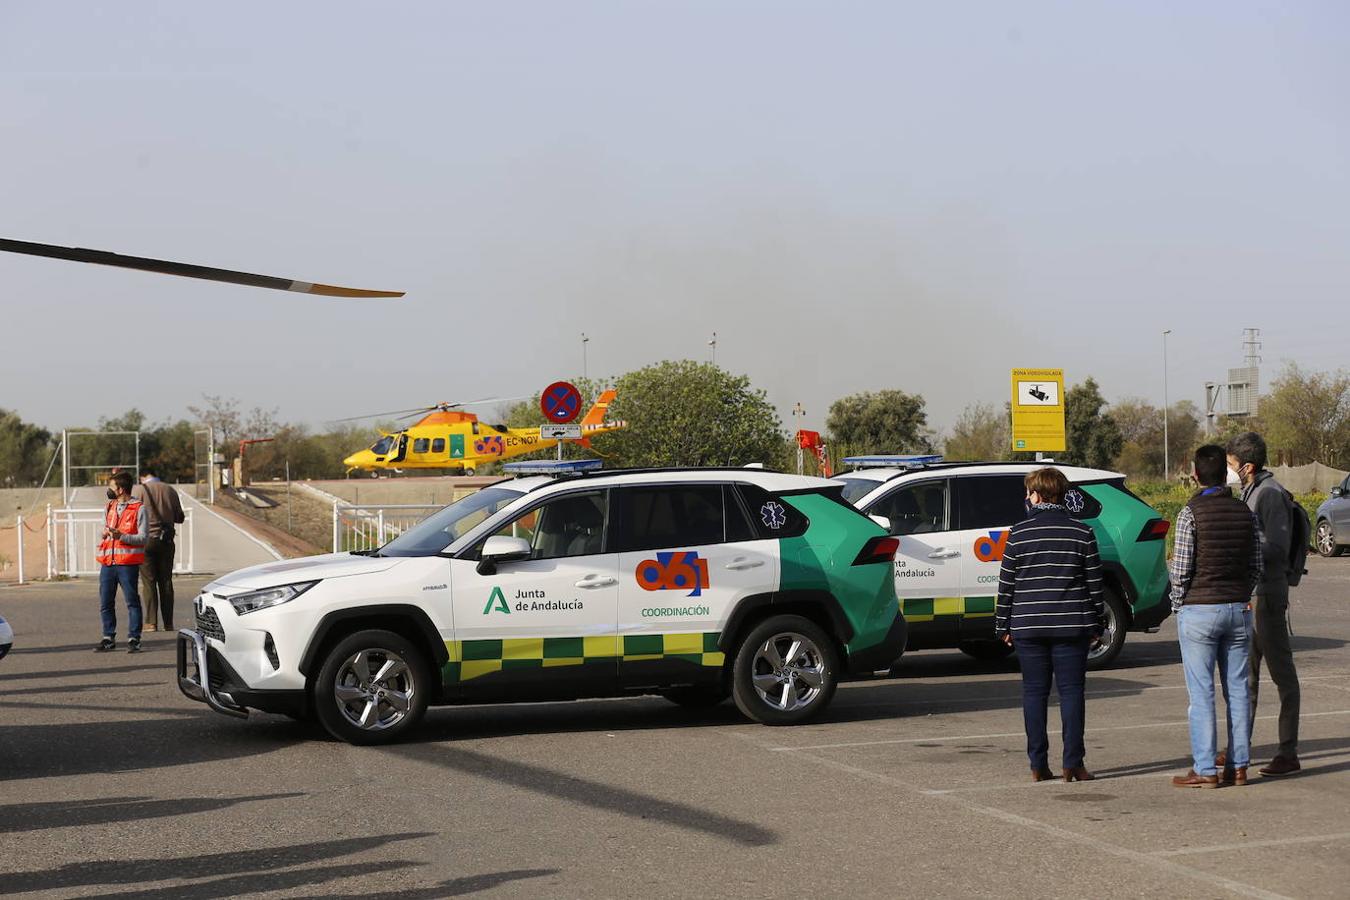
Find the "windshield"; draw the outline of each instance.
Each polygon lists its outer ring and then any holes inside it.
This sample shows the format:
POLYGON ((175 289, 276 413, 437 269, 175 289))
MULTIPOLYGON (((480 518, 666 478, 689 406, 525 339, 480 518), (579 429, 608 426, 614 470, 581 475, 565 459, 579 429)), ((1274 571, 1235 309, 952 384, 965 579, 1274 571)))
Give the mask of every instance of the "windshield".
POLYGON ((843 484, 842 492, 844 499, 850 503, 854 504, 878 486, 878 482, 871 479, 841 477, 836 479, 843 484))
POLYGON ((394 441, 393 436, 386 435, 378 440, 370 449, 374 453, 378 455, 383 455, 388 453, 392 448, 394 441))
POLYGON ((430 556, 442 551, 454 541, 495 513, 523 496, 522 492, 500 487, 489 487, 468 496, 442 509, 380 548, 377 555, 400 557, 430 556))

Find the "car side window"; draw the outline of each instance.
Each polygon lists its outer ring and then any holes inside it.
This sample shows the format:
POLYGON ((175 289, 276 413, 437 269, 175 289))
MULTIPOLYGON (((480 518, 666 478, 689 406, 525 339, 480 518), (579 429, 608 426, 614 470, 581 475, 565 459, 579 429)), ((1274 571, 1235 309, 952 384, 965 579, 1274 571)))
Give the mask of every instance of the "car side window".
POLYGON ((1026 518, 1024 477, 1019 474, 989 475, 963 477, 957 480, 958 508, 956 528, 962 530, 1006 528, 1026 518))
POLYGON ((724 502, 723 486, 715 484, 688 484, 625 488, 622 492, 625 504, 624 534, 619 543, 619 551, 635 551, 684 546, 695 546, 719 543, 725 541, 724 502))
POLYGON ((866 512, 870 515, 886 516, 890 523, 890 533, 894 535, 908 535, 948 531, 948 481, 944 479, 902 486, 876 501, 866 512))
POLYGON ((775 539, 796 537, 805 533, 810 524, 808 518, 789 503, 756 485, 741 482, 735 486, 751 519, 750 524, 760 539, 775 539))
POLYGON ((608 494, 604 490, 566 494, 544 502, 498 529, 494 534, 525 539, 532 545, 531 559, 541 560, 600 554, 605 552, 605 534, 609 511, 608 494))

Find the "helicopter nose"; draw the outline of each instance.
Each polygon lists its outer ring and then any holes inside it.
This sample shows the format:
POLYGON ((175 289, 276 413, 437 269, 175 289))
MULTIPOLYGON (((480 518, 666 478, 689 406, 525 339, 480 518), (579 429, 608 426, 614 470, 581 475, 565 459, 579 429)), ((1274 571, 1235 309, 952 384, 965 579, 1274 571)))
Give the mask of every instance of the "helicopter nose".
POLYGON ((351 467, 370 465, 373 461, 373 454, 368 451, 361 451, 351 455, 343 460, 344 465, 351 467))

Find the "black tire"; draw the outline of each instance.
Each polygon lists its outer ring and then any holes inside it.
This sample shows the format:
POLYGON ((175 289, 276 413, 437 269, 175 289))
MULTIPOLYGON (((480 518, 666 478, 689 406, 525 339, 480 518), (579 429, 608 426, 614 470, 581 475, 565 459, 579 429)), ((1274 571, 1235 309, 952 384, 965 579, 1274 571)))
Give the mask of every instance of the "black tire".
POLYGON ((1107 608, 1108 628, 1103 637, 1103 643, 1099 648, 1089 651, 1087 666, 1088 670, 1093 671, 1109 667, 1119 654, 1125 642, 1128 619, 1124 602, 1113 589, 1108 588, 1105 593, 1105 603, 1107 608))
POLYGON ((724 702, 731 695, 725 687, 690 687, 676 688, 661 692, 661 696, 675 704, 688 709, 700 709, 711 708, 724 702))
POLYGON ((357 745, 385 744, 395 741, 418 724, 425 712, 432 687, 432 674, 422 651, 401 635, 386 630, 368 630, 355 633, 338 642, 328 653, 313 683, 314 713, 326 730, 336 738, 357 745), (395 665, 382 682, 374 680, 387 662, 395 665), (358 709, 364 712, 362 719, 369 718, 371 724, 363 726, 355 714, 358 709), (345 702, 337 697, 340 684, 346 694, 345 702), (364 664, 357 661, 357 656, 366 653, 364 664))
POLYGON ((1323 519, 1318 521, 1314 533, 1314 546, 1319 555, 1326 557, 1338 557, 1344 554, 1347 548, 1345 544, 1336 543, 1334 530, 1329 520, 1323 519))
POLYGON ((740 711, 753 721, 768 725, 790 725, 801 724, 821 714, 831 701, 837 686, 840 667, 839 652, 833 639, 814 623, 800 616, 778 615, 766 619, 747 632, 736 650, 732 676, 732 695, 740 711), (786 697, 786 704, 761 695, 761 689, 772 689, 776 696, 786 697), (796 653, 788 657, 794 640, 799 641, 796 653), (775 667, 774 657, 782 663, 775 667))
POLYGON ((1006 658, 1013 653, 1013 648, 999 640, 987 639, 989 640, 974 640, 962 642, 957 646, 961 652, 975 659, 983 661, 998 661, 1006 658))

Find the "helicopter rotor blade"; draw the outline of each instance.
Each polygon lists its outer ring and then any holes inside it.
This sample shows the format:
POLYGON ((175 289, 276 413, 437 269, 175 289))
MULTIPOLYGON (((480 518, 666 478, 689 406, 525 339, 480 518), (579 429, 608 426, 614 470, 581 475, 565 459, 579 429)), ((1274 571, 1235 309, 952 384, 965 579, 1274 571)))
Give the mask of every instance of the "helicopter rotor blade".
POLYGON ((370 290, 315 283, 163 260, 123 255, 106 251, 66 247, 0 238, 0 251, 137 270, 170 275, 331 297, 354 298, 395 298, 404 296, 404 292, 370 290))
POLYGON ((394 417, 396 418, 434 411, 437 407, 426 407, 393 411, 385 411, 372 414, 328 420, 332 424, 364 420, 368 419, 386 417, 394 417))
POLYGON ((439 403, 431 406, 392 411, 387 411, 359 416, 328 420, 332 424, 382 417, 406 418, 439 410, 491 403, 508 402, 530 398, 536 395, 522 395, 514 397, 496 397, 482 398, 475 400, 451 403, 439 403))

